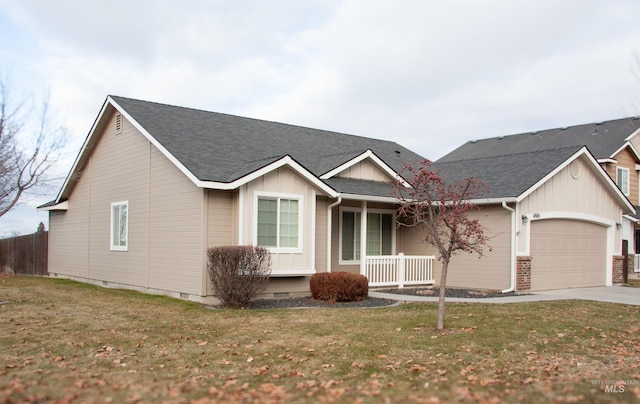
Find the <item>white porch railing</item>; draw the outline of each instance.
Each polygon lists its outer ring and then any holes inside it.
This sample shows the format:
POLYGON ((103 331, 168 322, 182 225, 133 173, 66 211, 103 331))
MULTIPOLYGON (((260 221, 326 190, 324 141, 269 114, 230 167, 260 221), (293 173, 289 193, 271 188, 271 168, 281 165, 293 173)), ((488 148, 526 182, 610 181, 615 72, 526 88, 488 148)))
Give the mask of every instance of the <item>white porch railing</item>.
POLYGON ((635 273, 639 273, 640 271, 640 254, 635 254, 634 257, 634 271, 635 273))
POLYGON ((434 256, 405 256, 402 252, 401 254, 390 256, 366 256, 363 267, 361 269, 362 274, 367 277, 370 286, 396 286, 401 288, 407 285, 429 285, 434 283, 433 274, 433 268, 434 256))

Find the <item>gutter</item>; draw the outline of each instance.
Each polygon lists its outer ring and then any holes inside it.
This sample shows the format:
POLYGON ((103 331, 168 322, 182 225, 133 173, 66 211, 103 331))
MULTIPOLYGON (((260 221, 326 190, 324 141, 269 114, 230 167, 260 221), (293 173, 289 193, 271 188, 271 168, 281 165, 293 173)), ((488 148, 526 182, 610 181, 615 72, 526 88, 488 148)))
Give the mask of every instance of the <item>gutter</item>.
POLYGON ((501 293, 509 293, 515 290, 516 264, 515 260, 516 250, 516 217, 515 210, 509 207, 505 201, 502 202, 502 207, 507 210, 511 212, 511 235, 510 239, 511 243, 510 248, 510 284, 509 288, 501 291, 501 293))
POLYGON ((327 269, 326 267, 327 272, 331 272, 331 245, 332 223, 332 209, 337 206, 341 204, 342 200, 342 196, 338 196, 338 199, 327 207, 327 269))

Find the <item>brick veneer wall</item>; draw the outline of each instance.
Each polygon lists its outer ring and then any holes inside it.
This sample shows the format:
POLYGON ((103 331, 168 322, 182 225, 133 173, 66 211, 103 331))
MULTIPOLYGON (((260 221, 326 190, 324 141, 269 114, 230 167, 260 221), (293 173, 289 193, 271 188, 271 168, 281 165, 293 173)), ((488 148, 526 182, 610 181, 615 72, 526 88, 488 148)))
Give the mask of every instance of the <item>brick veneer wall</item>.
POLYGON ((516 290, 520 291, 525 290, 529 290, 531 287, 531 266, 532 256, 518 256, 516 264, 516 290))
POLYGON ((613 256, 612 281, 614 283, 623 283, 624 281, 623 277, 624 261, 624 256, 620 255, 615 255, 617 256, 613 256))

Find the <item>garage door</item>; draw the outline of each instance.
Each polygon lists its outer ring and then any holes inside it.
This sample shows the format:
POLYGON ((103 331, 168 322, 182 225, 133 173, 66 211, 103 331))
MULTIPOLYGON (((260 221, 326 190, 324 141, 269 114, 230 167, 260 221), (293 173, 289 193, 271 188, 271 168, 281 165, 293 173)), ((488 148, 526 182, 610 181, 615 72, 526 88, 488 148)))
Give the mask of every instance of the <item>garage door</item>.
POLYGON ((543 290, 576 287, 603 286, 606 281, 606 227, 591 223, 571 220, 542 220, 531 222, 531 254, 532 258, 531 279, 531 290, 543 290))

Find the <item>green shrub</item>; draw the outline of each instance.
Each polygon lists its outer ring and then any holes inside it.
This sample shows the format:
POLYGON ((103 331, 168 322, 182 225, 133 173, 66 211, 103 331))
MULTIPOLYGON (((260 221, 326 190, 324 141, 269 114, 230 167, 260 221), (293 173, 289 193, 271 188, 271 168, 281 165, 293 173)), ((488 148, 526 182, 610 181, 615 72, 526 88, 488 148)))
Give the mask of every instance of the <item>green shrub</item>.
POLYGON ((365 300, 368 296, 368 281, 366 277, 362 275, 345 272, 333 272, 331 273, 319 273, 312 276, 310 280, 310 290, 313 299, 322 301, 333 302, 352 302, 365 300))
POLYGON ((242 246, 211 247, 207 252, 208 256, 208 269, 214 294, 225 307, 241 308, 248 307, 253 299, 266 288, 271 270, 271 257, 269 251, 262 247, 242 246))

